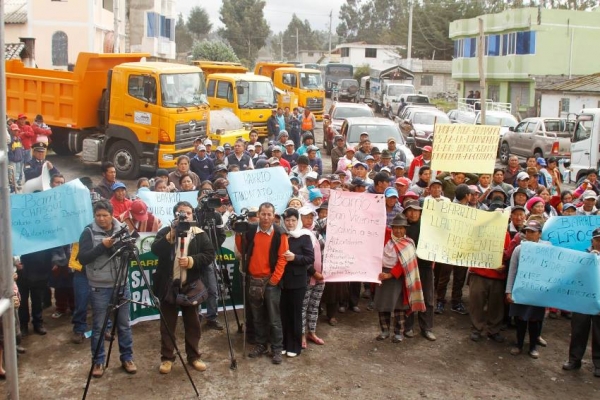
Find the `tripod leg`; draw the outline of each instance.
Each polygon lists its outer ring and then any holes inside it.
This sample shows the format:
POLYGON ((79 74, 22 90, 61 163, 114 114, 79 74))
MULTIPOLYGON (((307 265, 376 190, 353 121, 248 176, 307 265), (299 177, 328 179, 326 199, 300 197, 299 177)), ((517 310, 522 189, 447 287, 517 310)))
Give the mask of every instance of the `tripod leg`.
POLYGON ((243 312, 244 325, 243 334, 243 353, 244 359, 246 356, 246 341, 247 337, 246 336, 247 326, 246 311, 247 313, 246 306, 246 279, 245 274, 242 274, 242 280, 243 312))
MULTIPOLYGON (((238 333, 242 332, 243 328, 240 322, 237 312, 236 305, 230 280, 223 275, 229 272, 227 270, 223 265, 216 265, 216 262, 214 266, 215 270, 215 277, 218 285, 219 279, 219 275, 222 282, 227 293, 228 293, 231 300, 231 303, 238 328, 238 333)), ((224 307, 224 312, 226 311, 224 307)))
MULTIPOLYGON (((226 308, 226 304, 221 287, 217 281, 217 288, 218 294, 222 304, 226 333, 227 331, 227 336, 230 354, 230 361, 231 359, 230 369, 234 370, 237 369, 237 363, 234 352, 229 331, 229 326, 226 308)), ((216 270, 214 274, 217 274, 216 270)))

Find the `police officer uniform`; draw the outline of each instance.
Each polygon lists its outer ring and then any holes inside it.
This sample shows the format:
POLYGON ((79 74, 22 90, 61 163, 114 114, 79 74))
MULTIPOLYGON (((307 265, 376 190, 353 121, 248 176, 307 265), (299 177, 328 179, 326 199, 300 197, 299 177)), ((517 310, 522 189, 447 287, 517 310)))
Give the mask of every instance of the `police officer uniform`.
MULTIPOLYGON (((44 164, 46 163, 45 156, 41 161, 34 157, 24 165, 24 172, 26 181, 39 177, 41 175, 44 164)), ((32 149, 34 152, 47 151, 47 144, 42 142, 37 142, 32 145, 32 149)), ((57 174, 60 174, 56 167, 54 167, 49 170, 50 176, 57 174)))

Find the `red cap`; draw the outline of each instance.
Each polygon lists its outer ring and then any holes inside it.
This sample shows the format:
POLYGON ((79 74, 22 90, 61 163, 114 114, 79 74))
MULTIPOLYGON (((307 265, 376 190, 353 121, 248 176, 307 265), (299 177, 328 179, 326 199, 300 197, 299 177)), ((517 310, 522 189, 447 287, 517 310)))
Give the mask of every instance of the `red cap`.
POLYGON ((21 118, 27 119, 27 116, 26 115, 21 113, 21 114, 18 115, 18 119, 23 119, 21 118))
POLYGON ((18 125, 13 123, 13 124, 10 125, 10 129, 13 131, 17 131, 19 130, 19 126, 18 125))
POLYGON ((395 184, 398 184, 404 186, 409 186, 411 182, 408 178, 402 177, 396 179, 395 184))
POLYGON ((432 147, 428 145, 427 145, 423 147, 422 150, 423 151, 428 152, 432 152, 432 147))
POLYGON ((148 220, 148 217, 147 206, 142 200, 138 199, 137 199, 132 202, 132 203, 130 207, 130 211, 133 218, 137 221, 143 222, 148 220))
POLYGON ((348 146, 346 150, 346 152, 351 151, 355 153, 356 151, 354 147, 350 146, 348 146))

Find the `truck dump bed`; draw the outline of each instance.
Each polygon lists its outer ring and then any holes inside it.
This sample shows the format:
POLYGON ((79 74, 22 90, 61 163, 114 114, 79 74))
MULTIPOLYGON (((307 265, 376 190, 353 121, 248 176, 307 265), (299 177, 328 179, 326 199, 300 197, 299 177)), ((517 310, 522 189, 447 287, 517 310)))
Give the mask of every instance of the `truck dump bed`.
POLYGON ((107 86, 108 71, 117 65, 127 62, 138 62, 149 54, 142 53, 114 54, 80 53, 73 72, 32 68, 25 67, 21 61, 13 60, 6 62, 7 115, 14 118, 20 113, 25 113, 30 120, 38 114, 44 115, 44 122, 51 126, 78 129, 91 128, 99 125, 98 108, 103 91, 107 86))

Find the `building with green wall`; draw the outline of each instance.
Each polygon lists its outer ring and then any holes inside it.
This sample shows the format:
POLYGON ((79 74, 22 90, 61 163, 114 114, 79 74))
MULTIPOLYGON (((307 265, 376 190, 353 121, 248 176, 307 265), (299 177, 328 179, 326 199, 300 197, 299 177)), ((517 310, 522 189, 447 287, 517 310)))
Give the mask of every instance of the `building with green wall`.
POLYGON ((466 97, 469 90, 480 90, 480 82, 477 47, 479 32, 479 18, 483 19, 484 35, 484 68, 486 80, 487 98, 495 101, 512 103, 513 113, 523 116, 539 115, 539 97, 536 93, 536 87, 558 82, 579 76, 600 72, 600 53, 597 49, 600 42, 600 7, 592 11, 578 11, 537 8, 526 8, 506 10, 500 13, 484 15, 475 18, 452 21, 449 27, 449 37, 454 40, 454 58, 452 64, 452 78, 459 82, 459 97, 466 97))

